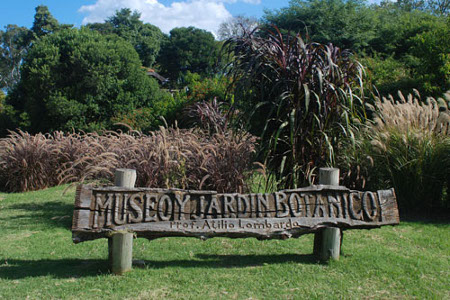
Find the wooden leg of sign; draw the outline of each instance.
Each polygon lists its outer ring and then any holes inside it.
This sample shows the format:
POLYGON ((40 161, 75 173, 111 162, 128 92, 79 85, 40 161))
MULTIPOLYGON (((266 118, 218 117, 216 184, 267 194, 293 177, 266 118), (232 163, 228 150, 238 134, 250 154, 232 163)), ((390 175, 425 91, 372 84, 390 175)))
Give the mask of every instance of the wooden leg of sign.
POLYGON ((111 238, 112 242, 112 271, 114 274, 121 275, 126 272, 132 270, 132 254, 133 234, 128 232, 118 232, 113 234, 111 238))
POLYGON ((326 261, 330 259, 335 260, 339 260, 340 254, 341 236, 341 232, 339 228, 326 228, 323 230, 322 243, 320 257, 321 261, 326 261))
MULTIPOLYGON (((108 257, 109 263, 111 267, 111 271, 116 274, 120 275, 132 269, 132 253, 133 233, 127 232, 115 232, 112 236, 108 238, 108 257)), ((115 185, 119 187, 130 188, 134 188, 136 180, 137 175, 136 170, 132 169, 116 169, 115 174, 115 185)))
MULTIPOLYGON (((314 248, 313 252, 316 257, 323 261, 328 261, 330 258, 334 260, 339 260, 341 245, 341 232, 339 228, 326 228, 322 230, 315 234, 314 244, 314 248)), ((339 169, 335 168, 320 168, 319 173, 319 184, 326 185, 332 185, 339 186, 339 169)))

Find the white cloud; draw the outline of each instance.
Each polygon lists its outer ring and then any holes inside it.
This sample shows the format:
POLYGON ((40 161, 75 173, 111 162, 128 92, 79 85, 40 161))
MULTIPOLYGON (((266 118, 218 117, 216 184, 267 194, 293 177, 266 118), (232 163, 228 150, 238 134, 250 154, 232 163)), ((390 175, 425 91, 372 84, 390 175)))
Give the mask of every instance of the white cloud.
POLYGON ((140 11, 142 20, 157 26, 164 32, 168 33, 172 28, 192 26, 210 31, 216 34, 219 25, 231 17, 231 13, 225 8, 225 3, 235 3, 239 1, 254 4, 260 4, 262 0, 176 0, 170 4, 164 5, 161 0, 97 0, 95 4, 82 6, 79 11, 87 15, 82 22, 84 24, 98 22, 102 22, 108 17, 113 15, 115 11, 124 8, 140 11))

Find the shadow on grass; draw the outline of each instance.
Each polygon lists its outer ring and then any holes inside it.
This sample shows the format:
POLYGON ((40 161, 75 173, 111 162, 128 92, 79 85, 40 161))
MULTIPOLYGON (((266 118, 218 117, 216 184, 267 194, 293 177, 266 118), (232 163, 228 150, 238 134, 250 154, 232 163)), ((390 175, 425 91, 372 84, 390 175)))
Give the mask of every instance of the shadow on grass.
POLYGON ((87 277, 91 277, 108 272, 107 260, 91 260, 71 259, 49 260, 20 260, 13 259, 9 260, 3 261, 0 267, 0 279, 21 279, 31 277, 51 276, 57 278, 87 277))
MULTIPOLYGON (((50 276, 56 278, 91 277, 109 273, 107 260, 59 259, 61 260, 24 260, 11 259, 2 262, 0 266, 0 278, 3 279, 15 280, 30 277, 50 276)), ((240 268, 261 266, 271 264, 293 263, 312 264, 318 263, 312 254, 294 254, 272 255, 214 255, 198 254, 194 260, 180 260, 158 261, 145 260, 145 267, 151 269, 160 269, 176 267, 181 268, 240 268)))
POLYGON ((14 228, 17 228, 17 225, 29 225, 30 223, 37 224, 44 224, 53 227, 57 227, 70 229, 72 224, 73 206, 72 204, 68 204, 61 202, 50 201, 43 203, 32 203, 24 205, 14 204, 7 207, 6 209, 21 212, 24 214, 13 213, 12 214, 1 219, 5 221, 15 221, 9 224, 14 224, 14 228))
POLYGON ((202 260, 183 260, 157 261, 145 260, 145 265, 149 268, 164 268, 171 267, 194 268, 240 268, 260 266, 271 264, 293 263, 310 264, 316 264, 317 260, 313 254, 303 254, 261 255, 221 255, 199 254, 195 257, 202 260))

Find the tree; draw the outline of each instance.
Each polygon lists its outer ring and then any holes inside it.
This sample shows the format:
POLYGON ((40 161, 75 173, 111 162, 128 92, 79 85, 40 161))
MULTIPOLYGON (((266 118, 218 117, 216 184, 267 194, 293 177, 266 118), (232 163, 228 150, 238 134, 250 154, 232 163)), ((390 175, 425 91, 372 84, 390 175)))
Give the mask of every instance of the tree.
POLYGON ((40 5, 35 8, 36 13, 35 13, 33 25, 31 31, 33 35, 32 40, 43 37, 42 36, 56 32, 59 30, 66 29, 72 27, 72 25, 64 24, 60 24, 52 15, 49 10, 47 6, 40 5))
POLYGON ((412 12, 410 11, 418 10, 432 13, 436 15, 448 15, 450 8, 450 0, 398 0, 394 4, 404 11, 412 12))
POLYGON ((16 25, 7 25, 5 31, 0 31, 0 88, 4 88, 7 90, 11 90, 16 83, 20 80, 20 66, 28 48, 28 44, 29 30, 24 27, 19 27, 16 25))
POLYGON ((374 15, 368 7, 360 0, 291 0, 288 8, 283 8, 274 12, 266 12, 264 18, 266 23, 272 24, 280 28, 294 32, 300 32, 303 37, 309 36, 312 41, 323 43, 332 43, 338 47, 355 51, 359 51, 367 47, 370 40, 375 37, 374 25, 375 25, 374 15))
POLYGON ((20 82, 8 96, 7 101, 16 111, 16 117, 25 129, 34 132, 48 132, 54 130, 95 130, 111 127, 115 115, 128 112, 140 107, 151 107, 153 100, 159 97, 159 89, 155 80, 148 77, 142 69, 137 53, 130 44, 115 36, 104 36, 86 29, 65 29, 43 37, 36 41, 25 59, 22 68, 22 76, 20 82))
POLYGON ((428 6, 435 14, 440 15, 448 16, 450 12, 450 0, 430 0, 428 6))
POLYGON ((237 17, 232 17, 226 21, 220 24, 218 32, 218 36, 219 40, 225 40, 229 38, 243 36, 244 32, 248 32, 254 29, 258 26, 258 20, 255 18, 238 15, 237 17))
POLYGON ((140 15, 137 11, 132 12, 128 7, 120 10, 116 11, 115 15, 107 19, 105 23, 100 23, 88 24, 87 27, 103 34, 109 34, 114 33, 131 43, 139 55, 143 66, 152 67, 160 50, 162 40, 164 39, 164 35, 158 27, 147 23, 143 23, 140 19, 140 15))
POLYGON ((0 88, 6 88, 6 90, 11 90, 20 79, 20 66, 29 48, 35 40, 62 29, 72 27, 72 25, 62 25, 52 16, 47 7, 42 5, 35 8, 36 12, 31 30, 20 26, 8 24, 5 31, 0 31, 0 88))
POLYGON ((218 47, 212 34, 204 30, 192 27, 182 27, 180 28, 175 28, 170 31, 170 37, 163 45, 161 49, 161 53, 158 59, 163 74, 172 80, 177 79, 188 71, 192 73, 198 73, 202 75, 212 74, 217 59, 218 47))
POLYGON ((431 30, 419 34, 412 38, 412 54, 418 58, 418 63, 414 71, 423 81, 423 88, 427 93, 440 95, 439 94, 450 89, 450 18, 446 24, 439 23, 431 30))

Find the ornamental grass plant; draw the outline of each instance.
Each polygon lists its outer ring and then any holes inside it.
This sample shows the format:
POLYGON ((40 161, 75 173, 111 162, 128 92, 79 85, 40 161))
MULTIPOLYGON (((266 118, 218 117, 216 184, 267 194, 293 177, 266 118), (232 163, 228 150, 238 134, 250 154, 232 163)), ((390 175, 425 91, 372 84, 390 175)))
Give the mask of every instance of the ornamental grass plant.
POLYGON ((443 98, 435 99, 431 98, 421 101, 419 93, 415 90, 415 95, 411 94, 405 97, 399 92, 397 100, 392 97, 377 99, 374 106, 375 116, 374 121, 361 129, 354 145, 348 144, 348 151, 339 158, 341 165, 345 168, 344 177, 344 182, 350 186, 349 181, 356 188, 384 188, 391 186, 395 188, 401 213, 426 213, 444 212, 450 209, 450 116, 448 107, 449 93, 443 98))
POLYGON ((65 183, 104 179, 111 180, 116 168, 129 168, 136 169, 138 175, 136 185, 142 187, 168 187, 187 189, 206 189, 221 192, 242 192, 247 190, 247 179, 251 176, 253 153, 255 152, 256 138, 246 133, 232 133, 228 131, 214 134, 198 129, 185 130, 174 128, 160 128, 160 130, 144 135, 138 132, 124 133, 120 132, 90 133, 71 133, 67 134, 60 132, 32 135, 23 131, 11 132, 8 137, 0 140, 0 186, 2 190, 10 192, 20 192, 41 189, 65 183))
POLYGON ((322 44, 303 40, 299 34, 284 34, 276 27, 262 29, 257 28, 240 36, 231 38, 225 42, 225 49, 234 59, 227 74, 233 78, 235 101, 232 108, 239 112, 242 118, 247 123, 249 131, 261 138, 261 144, 259 157, 267 167, 270 175, 267 180, 274 182, 280 188, 293 188, 313 183, 317 168, 335 164, 336 155, 340 151, 341 139, 353 137, 354 124, 365 120, 363 79, 364 70, 360 63, 354 59, 350 51, 341 49, 331 44, 322 44))

